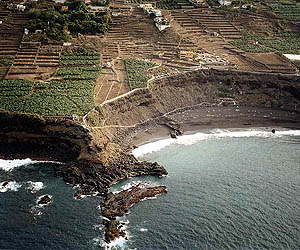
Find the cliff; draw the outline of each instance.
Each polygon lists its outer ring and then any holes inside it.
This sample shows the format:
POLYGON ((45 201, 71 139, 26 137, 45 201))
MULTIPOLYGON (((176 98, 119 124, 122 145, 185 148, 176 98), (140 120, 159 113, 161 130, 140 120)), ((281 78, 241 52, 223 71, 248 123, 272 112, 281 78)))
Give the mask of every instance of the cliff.
MULTIPOLYGON (((161 176, 167 174, 166 170, 157 163, 141 162, 127 152, 132 138, 139 132, 158 125, 163 125, 174 131, 180 133, 180 126, 166 115, 179 109, 187 109, 197 104, 218 105, 227 97, 242 105, 273 107, 300 112, 300 77, 295 75, 266 74, 235 71, 207 70, 200 70, 158 79, 149 83, 147 88, 135 90, 118 98, 104 103, 94 109, 83 118, 85 122, 81 123, 67 119, 45 118, 36 115, 0 112, 0 158, 12 159, 29 157, 33 159, 46 160, 55 160, 64 163, 57 172, 65 181, 74 185, 80 184, 80 188, 75 195, 78 199, 83 195, 97 192, 107 198, 105 214, 111 213, 107 208, 111 197, 107 195, 108 189, 111 185, 123 179, 136 176, 147 175, 161 176)), ((143 198, 164 192, 165 187, 160 187, 157 192, 147 189, 141 193, 139 189, 134 189, 139 195, 133 201, 131 197, 131 191, 122 193, 128 202, 124 209, 143 198)), ((106 227, 106 238, 108 242, 123 234, 114 218, 112 220, 103 222, 106 227)))
POLYGON ((225 98, 230 98, 241 105, 261 107, 269 107, 295 111, 300 112, 300 77, 296 75, 271 74, 236 71, 208 70, 200 70, 158 79, 149 83, 147 88, 135 90, 114 100, 106 102, 99 106, 92 112, 88 116, 88 124, 92 124, 96 117, 98 124, 101 124, 101 132, 109 131, 109 140, 123 146, 129 146, 126 142, 130 141, 133 136, 149 127, 157 125, 164 125, 173 129, 179 129, 179 126, 173 123, 165 114, 181 108, 187 108, 202 103, 206 105, 218 105, 225 98))

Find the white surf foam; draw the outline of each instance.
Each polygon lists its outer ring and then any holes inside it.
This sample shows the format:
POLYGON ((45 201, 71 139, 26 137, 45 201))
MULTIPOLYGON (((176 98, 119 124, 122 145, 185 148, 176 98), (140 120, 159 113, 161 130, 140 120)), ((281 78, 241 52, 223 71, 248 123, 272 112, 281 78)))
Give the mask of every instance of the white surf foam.
POLYGON ((300 130, 276 130, 275 135, 269 130, 260 129, 260 130, 256 129, 244 130, 236 130, 234 131, 217 129, 212 131, 209 133, 203 133, 201 132, 189 135, 185 135, 181 136, 176 139, 169 138, 146 144, 139 147, 133 150, 132 152, 135 157, 140 157, 147 154, 159 151, 164 148, 173 144, 190 145, 197 143, 198 141, 205 140, 213 138, 222 138, 229 137, 233 138, 244 137, 271 137, 294 136, 300 136, 300 130))
POLYGON ((147 232, 149 230, 145 228, 141 228, 140 231, 143 232, 147 232))
POLYGON ((39 197, 38 198, 36 201, 37 206, 42 207, 49 205, 51 202, 52 204, 52 195, 46 194, 44 195, 43 195, 39 197), (45 196, 49 196, 51 200, 51 201, 46 204, 38 204, 41 200, 44 196, 45 198, 45 196))
POLYGON ((126 244, 127 240, 123 237, 120 237, 118 238, 113 241, 109 243, 107 243, 104 241, 101 242, 101 247, 105 247, 103 248, 107 250, 122 249, 125 249, 126 244))
POLYGON ((17 167, 34 163, 38 162, 36 161, 32 161, 32 160, 28 158, 26 159, 21 159, 23 160, 18 159, 12 160, 6 160, 0 159, 0 169, 4 170, 5 171, 10 171, 17 167))
POLYGON ((33 216, 38 216, 42 215, 42 212, 40 210, 41 207, 37 205, 36 206, 32 206, 29 211, 33 216))
POLYGON ((30 185, 26 188, 32 192, 30 193, 35 193, 40 190, 46 187, 44 185, 42 182, 36 182, 28 181, 27 184, 30 185))
POLYGON ((15 181, 5 181, 0 183, 0 192, 1 192, 14 191, 14 192, 18 191, 18 189, 23 185, 19 183, 18 183, 15 181))
POLYGON ((121 192, 125 190, 129 190, 138 185, 143 188, 148 187, 154 187, 160 184, 159 183, 150 181, 148 181, 142 180, 144 181, 139 180, 141 181, 132 181, 118 188, 111 188, 110 191, 111 192, 114 194, 120 193, 121 192))
POLYGON ((62 164, 62 163, 54 161, 35 161, 28 158, 26 159, 20 159, 8 160, 0 159, 0 169, 4 170, 5 171, 11 171, 15 168, 25 165, 27 165, 37 163, 44 163, 48 162, 51 163, 62 164))

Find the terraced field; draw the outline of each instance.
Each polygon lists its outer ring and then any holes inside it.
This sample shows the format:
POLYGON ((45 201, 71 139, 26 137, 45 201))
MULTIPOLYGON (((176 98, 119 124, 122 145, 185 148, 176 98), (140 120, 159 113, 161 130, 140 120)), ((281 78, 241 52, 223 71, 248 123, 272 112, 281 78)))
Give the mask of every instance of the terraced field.
POLYGON ((79 115, 83 115, 94 107, 94 94, 95 80, 100 74, 99 55, 94 53, 86 54, 74 53, 76 54, 65 54, 61 56, 61 61, 59 69, 55 77, 49 81, 33 81, 18 79, 8 79, 0 81, 0 109, 19 112, 34 113, 50 116, 69 116, 74 114, 79 115))
POLYGON ((5 7, 5 3, 1 1, 0 4, 0 20, 2 23, 0 26, 0 80, 5 77, 13 61, 18 50, 20 42, 22 37, 22 33, 24 26, 28 20, 27 15, 23 13, 13 12, 5 7))
POLYGON ((268 4, 273 12, 274 11, 279 17, 294 21, 297 23, 300 23, 300 3, 294 0, 288 0, 286 1, 278 0, 276 1, 272 1, 268 3, 268 4))
POLYGON ((22 77, 29 80, 44 80, 50 78, 54 74, 56 70, 59 65, 59 58, 63 47, 61 42, 51 42, 47 45, 43 45, 39 42, 21 42, 11 67, 7 74, 7 78, 13 79, 17 78, 22 77))

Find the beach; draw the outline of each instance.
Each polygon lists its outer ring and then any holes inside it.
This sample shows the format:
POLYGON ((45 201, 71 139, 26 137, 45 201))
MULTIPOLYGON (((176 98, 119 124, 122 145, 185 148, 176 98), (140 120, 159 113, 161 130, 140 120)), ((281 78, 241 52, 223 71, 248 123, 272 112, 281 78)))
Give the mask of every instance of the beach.
MULTIPOLYGON (((189 109, 180 110, 166 115, 180 125, 180 128, 184 134, 190 134, 201 131, 207 132, 213 129, 238 129, 236 128, 245 129, 259 127, 271 130, 274 128, 299 129, 300 129, 300 115, 299 111, 288 111, 272 108, 244 106, 198 107, 196 106, 189 109)), ((169 138, 171 130, 167 127, 162 125, 157 125, 148 128, 144 131, 137 134, 133 139, 131 145, 134 147, 162 139, 169 138)))

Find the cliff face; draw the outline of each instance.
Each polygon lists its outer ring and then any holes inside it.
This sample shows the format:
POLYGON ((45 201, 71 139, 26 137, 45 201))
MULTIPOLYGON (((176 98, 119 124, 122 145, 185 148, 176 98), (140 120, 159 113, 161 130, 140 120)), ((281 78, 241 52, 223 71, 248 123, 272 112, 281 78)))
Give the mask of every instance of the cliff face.
POLYGON ((81 151, 86 151, 90 138, 88 134, 88 130, 80 125, 67 120, 48 119, 46 120, 40 116, 34 115, 21 114, 4 112, 0 112, 0 158, 4 158, 11 159, 28 157, 36 159, 47 160, 55 160, 65 162, 75 159, 81 154, 81 151))
POLYGON ((289 109, 299 112, 300 108, 300 77, 296 76, 213 70, 200 70, 157 80, 148 84, 148 88, 136 90, 114 100, 105 103, 97 107, 86 116, 87 127, 77 122, 64 119, 44 118, 34 115, 0 112, 0 158, 12 159, 29 157, 33 159, 48 160, 55 160, 64 163, 57 172, 65 181, 74 185, 80 184, 80 188, 74 196, 79 199, 84 195, 96 192, 106 197, 102 211, 109 219, 102 221, 106 228, 105 235, 105 240, 109 242, 117 237, 125 235, 115 217, 127 212, 129 206, 146 197, 150 197, 166 192, 166 187, 152 187, 142 188, 138 186, 115 195, 107 193, 110 186, 119 181, 130 177, 146 175, 160 176, 168 174, 166 170, 156 163, 144 162, 139 162, 134 156, 127 154, 124 150, 134 135, 150 126, 164 125, 180 133, 180 127, 165 114, 174 110, 200 104, 215 105, 219 104, 224 98, 229 97, 240 105, 263 106, 289 109))
POLYGON ((156 80, 148 84, 148 88, 136 90, 115 100, 102 104, 87 116, 88 124, 101 124, 97 126, 85 127, 78 123, 70 120, 46 119, 33 115, 11 114, 4 112, 0 112, 0 158, 20 158, 29 157, 34 159, 57 160, 67 164, 58 172, 68 183, 81 184, 83 188, 77 195, 88 193, 94 191, 105 193, 112 184, 124 178, 148 174, 155 175, 162 175, 167 173, 164 168, 154 163, 139 162, 132 156, 125 153, 120 146, 126 144, 135 133, 157 123, 166 125, 172 128, 178 129, 177 125, 163 115, 176 109, 203 103, 218 104, 223 97, 231 97, 242 105, 263 106, 270 106, 300 111, 300 77, 296 76, 213 70, 201 70, 156 80))
POLYGON ((207 70, 200 70, 166 78, 159 79, 150 83, 147 89, 140 89, 130 94, 113 101, 101 105, 101 115, 105 125, 124 125, 128 126, 147 121, 148 119, 160 116, 175 109, 198 104, 205 102, 212 104, 218 104, 222 98, 230 97, 237 101, 242 105, 263 106, 281 108, 295 110, 300 111, 300 77, 295 75, 266 74, 235 71, 207 70))
POLYGON ((166 175, 167 171, 156 163, 144 162, 140 162, 131 155, 124 153, 117 144, 112 143, 103 131, 91 131, 80 124, 71 120, 45 119, 35 115, 20 114, 16 113, 0 112, 0 158, 9 159, 24 158, 28 157, 32 159, 58 161, 65 163, 57 172, 65 181, 74 185, 80 184, 81 188, 76 195, 79 199, 82 194, 90 194, 94 191, 104 195, 111 185, 123 179, 136 176, 147 175, 152 175, 157 176, 166 175))

